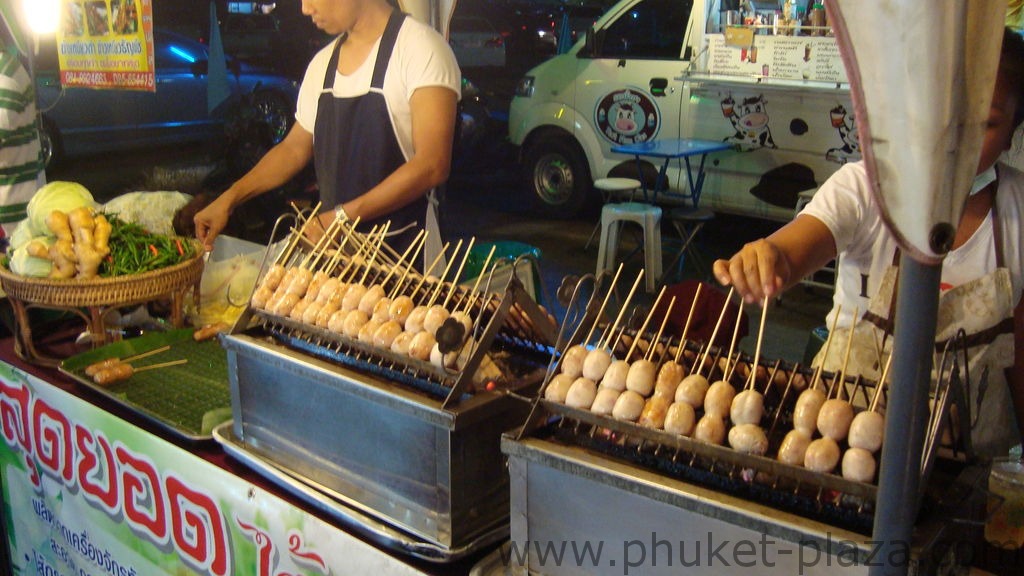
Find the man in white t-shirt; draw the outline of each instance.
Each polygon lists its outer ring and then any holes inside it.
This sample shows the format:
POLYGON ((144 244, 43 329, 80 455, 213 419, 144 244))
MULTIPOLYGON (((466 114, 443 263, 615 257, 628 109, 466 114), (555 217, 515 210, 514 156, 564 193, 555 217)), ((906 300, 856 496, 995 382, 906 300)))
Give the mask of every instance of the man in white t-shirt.
MULTIPOLYGON (((938 334, 954 332, 958 326, 976 326, 976 331, 966 330, 983 364, 976 369, 972 360, 971 374, 981 374, 985 364, 992 368, 984 404, 972 418, 988 429, 971 435, 981 453, 1000 454, 1024 437, 1024 300, 1024 173, 995 161, 1010 147, 1014 131, 1024 122, 1024 39, 1007 30, 1004 36, 999 68, 974 186, 965 204, 951 252, 945 258, 942 270, 938 334), (979 285, 994 286, 983 298, 976 298, 979 285), (952 301, 944 315, 943 298, 952 301)), ((881 219, 879 206, 873 199, 863 163, 851 163, 840 169, 822 185, 806 208, 794 220, 766 238, 749 243, 729 259, 714 262, 714 274, 723 285, 732 285, 749 304, 773 297, 840 255, 840 261, 833 308, 827 321, 839 316, 836 326, 846 330, 858 330, 866 318, 886 333, 889 305, 878 306, 880 299, 890 303, 893 283, 885 278, 896 262, 897 243, 881 219)), ((866 369, 851 372, 876 377, 884 343, 865 365, 866 369)), ((833 349, 842 353, 844 347, 833 344, 833 349)), ((819 359, 829 368, 829 358, 819 359)))
MULTIPOLYGON (((322 31, 341 36, 318 53, 309 64, 300 91, 295 124, 285 139, 266 154, 257 165, 194 218, 197 236, 209 251, 234 207, 254 196, 282 185, 313 159, 315 165, 323 210, 319 218, 325 227, 336 217, 359 219, 363 230, 390 220, 388 244, 401 254, 421 229, 431 230, 435 251, 440 248, 432 190, 448 178, 461 75, 452 51, 442 36, 428 26, 394 10, 386 0, 304 0, 303 10, 322 31)), ((431 257, 429 245, 423 257, 431 257)))

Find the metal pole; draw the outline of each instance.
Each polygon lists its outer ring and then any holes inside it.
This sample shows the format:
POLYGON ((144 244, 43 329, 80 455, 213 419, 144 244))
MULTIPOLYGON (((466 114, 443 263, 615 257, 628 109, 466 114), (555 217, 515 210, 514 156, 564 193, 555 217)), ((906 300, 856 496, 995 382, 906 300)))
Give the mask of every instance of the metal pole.
POLYGON ((878 496, 874 519, 872 545, 877 552, 869 572, 870 576, 906 575, 909 567, 912 534, 918 510, 923 446, 929 414, 928 404, 936 325, 941 266, 927 266, 914 261, 903 252, 901 256, 895 324, 893 369, 886 410, 885 441, 882 447, 878 496))

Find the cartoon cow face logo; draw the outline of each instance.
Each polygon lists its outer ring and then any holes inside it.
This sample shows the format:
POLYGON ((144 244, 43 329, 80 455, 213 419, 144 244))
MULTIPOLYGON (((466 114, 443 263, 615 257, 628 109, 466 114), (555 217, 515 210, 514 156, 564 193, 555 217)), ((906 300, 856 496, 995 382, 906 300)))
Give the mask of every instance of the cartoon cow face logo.
POLYGON ((861 153, 859 143, 859 135, 855 116, 848 115, 845 107, 840 104, 830 111, 830 118, 832 125, 837 131, 844 145, 829 149, 826 154, 826 159, 838 163, 843 164, 849 161, 855 161, 861 159, 861 153))
POLYGON ((764 147, 777 148, 772 138, 769 124, 770 118, 767 112, 766 103, 763 95, 745 98, 738 105, 730 94, 721 104, 723 116, 729 120, 734 130, 734 134, 726 138, 727 142, 735 143, 746 149, 754 149, 764 147))
POLYGON ((660 125, 660 113, 652 99, 646 94, 637 90, 626 89, 608 93, 596 105, 594 121, 598 131, 606 139, 615 144, 628 144, 652 140, 658 132, 660 125))

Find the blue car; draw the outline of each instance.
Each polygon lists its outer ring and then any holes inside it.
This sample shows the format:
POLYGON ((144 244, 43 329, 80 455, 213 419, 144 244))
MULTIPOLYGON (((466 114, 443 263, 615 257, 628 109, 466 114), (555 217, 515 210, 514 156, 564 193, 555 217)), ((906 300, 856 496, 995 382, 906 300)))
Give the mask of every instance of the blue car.
POLYGON ((136 148, 211 140, 224 135, 226 122, 237 112, 239 103, 247 104, 245 112, 251 119, 253 115, 267 127, 262 132, 270 141, 264 144, 272 145, 283 139, 293 122, 299 83, 286 77, 228 57, 228 73, 232 94, 229 104, 218 108, 212 115, 207 112, 208 48, 204 44, 167 30, 155 29, 154 34, 156 92, 148 92, 71 88, 65 89, 61 86, 53 43, 43 46, 35 69, 44 154, 48 167, 61 158, 128 150, 136 148))

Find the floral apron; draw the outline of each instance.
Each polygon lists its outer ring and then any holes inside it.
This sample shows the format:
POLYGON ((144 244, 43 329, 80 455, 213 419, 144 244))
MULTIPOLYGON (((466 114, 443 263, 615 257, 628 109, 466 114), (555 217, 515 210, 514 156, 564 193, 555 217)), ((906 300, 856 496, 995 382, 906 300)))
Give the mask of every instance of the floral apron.
MULTIPOLYGON (((948 342, 962 328, 966 334, 969 379, 966 395, 971 416, 970 426, 973 449, 976 454, 986 456, 1002 456, 1019 441, 1011 394, 1004 370, 1014 364, 1013 316, 1015 305, 1009 270, 1004 266, 999 221, 994 205, 992 211, 997 268, 992 272, 940 294, 936 322, 936 354, 940 355, 948 342)), ((876 381, 892 349, 892 332, 898 274, 898 250, 893 265, 886 270, 876 295, 871 299, 868 309, 855 324, 849 360, 845 370, 847 376, 861 376, 876 381)), ((812 364, 816 366, 824 361, 823 370, 834 372, 841 369, 851 331, 849 327, 836 328, 825 359, 825 348, 819 351, 812 364)))

